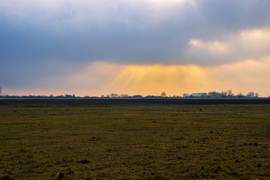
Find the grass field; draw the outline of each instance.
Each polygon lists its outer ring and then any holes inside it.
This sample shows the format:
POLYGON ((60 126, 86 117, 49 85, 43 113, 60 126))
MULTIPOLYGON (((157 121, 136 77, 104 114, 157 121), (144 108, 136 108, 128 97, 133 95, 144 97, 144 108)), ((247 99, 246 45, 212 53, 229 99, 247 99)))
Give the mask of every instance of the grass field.
POLYGON ((114 105, 110 106, 83 106, 79 107, 67 106, 44 107, 0 106, 0 178, 21 179, 201 179, 210 179, 214 178, 223 179, 270 179, 270 105, 257 105, 183 105, 159 106, 143 105, 137 106, 133 105, 127 106, 114 105))

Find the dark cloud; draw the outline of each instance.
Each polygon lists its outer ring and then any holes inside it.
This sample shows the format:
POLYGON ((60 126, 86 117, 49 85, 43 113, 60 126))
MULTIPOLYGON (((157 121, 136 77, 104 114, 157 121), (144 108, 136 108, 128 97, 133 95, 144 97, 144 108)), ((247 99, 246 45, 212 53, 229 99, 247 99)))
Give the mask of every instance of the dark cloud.
MULTIPOLYGON (((63 26, 59 33, 49 22, 43 22, 37 23, 30 19, 14 24, 11 22, 3 22, 8 20, 1 18, 1 46, 1 55, 4 59, 15 60, 25 60, 34 61, 56 59, 68 61, 76 61, 81 62, 88 61, 105 60, 118 61, 124 63, 140 63, 144 62, 155 63, 188 63, 181 55, 185 50, 188 41, 193 38, 199 38, 210 39, 221 38, 240 29, 263 26, 269 22, 270 14, 268 10, 270 3, 269 1, 248 1, 244 0, 236 1, 224 1, 207 0, 205 1, 197 1, 195 9, 187 5, 186 9, 181 9, 181 13, 174 13, 165 20, 156 24, 145 24, 148 20, 141 22, 135 19, 130 19, 130 23, 135 23, 129 29, 124 22, 121 22, 122 18, 117 16, 109 19, 110 20, 105 27, 99 26, 98 22, 94 22, 94 27, 87 24, 88 20, 83 21, 86 24, 79 24, 83 30, 81 31, 71 27, 65 28, 61 22, 63 17, 68 18, 67 13, 58 15, 59 26, 63 26), (144 28, 139 28, 135 26, 144 26, 144 28)), ((130 12, 129 16, 132 17, 132 13, 142 19, 141 14, 136 12, 130 12)), ((199 59, 192 62, 203 63, 199 59)), ((146 19, 152 20, 146 14, 146 19)))
POLYGON ((199 1, 199 8, 202 13, 206 23, 211 27, 216 27, 225 28, 231 30, 242 28, 251 28, 260 26, 269 25, 269 18, 270 13, 266 8, 270 6, 270 2, 266 0, 240 0, 236 1, 230 0, 222 0, 218 1, 212 0, 208 0, 206 1, 199 1))
POLYGON ((270 0, 206 0, 202 1, 197 0, 193 4, 188 1, 176 6, 172 4, 163 9, 161 4, 157 8, 154 2, 146 7, 142 2, 126 4, 122 1, 112 2, 104 7, 99 4, 97 10, 90 9, 91 3, 84 8, 82 4, 71 3, 67 6, 62 6, 64 2, 60 1, 62 7, 59 11, 55 7, 51 12, 49 8, 39 8, 43 5, 24 8, 27 4, 22 4, 21 7, 12 5, 0 8, 0 43, 1 83, 11 86, 17 84, 16 78, 26 77, 19 82, 25 82, 28 77, 30 82, 49 73, 58 73, 52 65, 56 62, 63 64, 76 64, 81 65, 97 61, 106 61, 127 64, 150 64, 154 63, 171 64, 188 64, 211 65, 224 63, 241 58, 241 54, 234 55, 218 56, 196 53, 191 55, 187 53, 190 48, 188 42, 192 39, 201 39, 205 41, 212 41, 216 40, 227 41, 234 34, 246 29, 261 28, 267 28, 270 24, 270 0), (221 58, 221 62, 214 59, 221 58))

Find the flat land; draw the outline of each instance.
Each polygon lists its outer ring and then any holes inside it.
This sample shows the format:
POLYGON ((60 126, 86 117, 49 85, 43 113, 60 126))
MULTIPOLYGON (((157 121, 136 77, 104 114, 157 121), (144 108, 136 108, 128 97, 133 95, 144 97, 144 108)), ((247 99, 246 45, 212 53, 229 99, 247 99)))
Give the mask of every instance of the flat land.
POLYGON ((270 103, 209 103, 201 99, 199 103, 180 103, 176 100, 171 103, 150 101, 142 102, 138 100, 116 101, 107 101, 75 100, 28 100, 18 99, 8 100, 0 99, 0 178, 21 179, 214 179, 270 179, 270 103))

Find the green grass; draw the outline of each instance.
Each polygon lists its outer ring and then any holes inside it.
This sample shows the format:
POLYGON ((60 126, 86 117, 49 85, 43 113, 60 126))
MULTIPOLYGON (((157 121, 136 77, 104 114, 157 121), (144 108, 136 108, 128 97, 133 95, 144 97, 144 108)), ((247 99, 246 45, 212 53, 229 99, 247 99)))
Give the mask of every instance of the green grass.
POLYGON ((214 178, 223 179, 270 179, 270 105, 216 105, 198 106, 187 105, 183 106, 145 106, 67 107, 0 107, 0 177, 7 177, 17 179, 54 179, 58 178, 67 179, 193 179, 210 179, 214 178))

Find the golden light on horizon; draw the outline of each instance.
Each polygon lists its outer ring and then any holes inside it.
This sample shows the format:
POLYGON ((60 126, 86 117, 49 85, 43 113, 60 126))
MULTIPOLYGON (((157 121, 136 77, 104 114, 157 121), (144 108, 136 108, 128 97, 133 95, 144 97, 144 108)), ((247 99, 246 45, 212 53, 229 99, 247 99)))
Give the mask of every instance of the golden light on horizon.
POLYGON ((146 95, 160 95, 160 93, 164 91, 169 95, 176 95, 180 96, 184 93, 219 91, 233 90, 235 94, 241 92, 245 94, 251 91, 259 92, 260 95, 264 96, 268 96, 270 85, 268 82, 268 77, 270 77, 270 57, 265 57, 258 60, 249 59, 233 63, 216 66, 179 65, 163 65, 159 64, 153 65, 122 65, 122 70, 113 75, 112 74, 111 82, 105 88, 107 92, 124 93, 131 95, 137 94, 146 95))
POLYGON ((181 65, 170 65, 158 64, 140 65, 132 64, 128 65, 99 62, 92 63, 82 69, 79 69, 74 73, 59 77, 54 77, 50 76, 38 82, 39 89, 24 89, 19 90, 9 89, 3 89, 4 93, 17 95, 56 95, 75 94, 79 96, 97 96, 106 95, 112 93, 134 95, 159 95, 164 91, 169 96, 181 96, 185 93, 189 93, 216 91, 221 92, 221 91, 232 90, 234 94, 242 93, 246 94, 251 91, 257 92, 262 96, 266 97, 270 95, 269 91, 270 87, 269 79, 270 75, 270 57, 267 56, 258 60, 250 59, 244 60, 237 62, 215 66, 181 65))
POLYGON ((176 65, 127 65, 122 72, 118 74, 108 86, 107 89, 111 89, 115 92, 123 92, 137 94, 148 95, 150 94, 155 95, 159 95, 163 91, 169 94, 174 95, 179 95, 180 92, 184 91, 188 91, 192 89, 196 86, 202 88, 206 82, 208 78, 206 74, 203 69, 197 66, 193 65, 184 66, 176 65))

